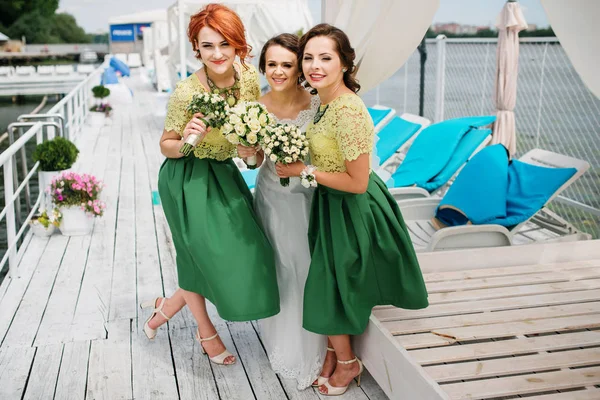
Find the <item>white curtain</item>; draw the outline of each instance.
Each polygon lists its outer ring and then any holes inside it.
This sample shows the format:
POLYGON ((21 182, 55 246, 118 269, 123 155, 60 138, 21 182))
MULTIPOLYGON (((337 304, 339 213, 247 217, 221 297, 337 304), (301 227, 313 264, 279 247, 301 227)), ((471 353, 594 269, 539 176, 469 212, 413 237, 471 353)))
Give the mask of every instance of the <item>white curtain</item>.
POLYGON ((357 58, 356 62, 359 67, 357 75, 363 93, 375 87, 390 77, 405 63, 421 41, 432 21, 433 17, 439 6, 439 0, 422 0, 418 1, 410 0, 322 0, 324 4, 323 21, 331 24, 343 30, 349 37, 357 53, 357 58))
POLYGON ((600 0, 540 0, 547 14, 550 24, 560 41, 571 62, 583 81, 596 97, 600 97, 600 73, 598 73, 600 64, 600 42, 598 38, 597 24, 600 19, 600 0))

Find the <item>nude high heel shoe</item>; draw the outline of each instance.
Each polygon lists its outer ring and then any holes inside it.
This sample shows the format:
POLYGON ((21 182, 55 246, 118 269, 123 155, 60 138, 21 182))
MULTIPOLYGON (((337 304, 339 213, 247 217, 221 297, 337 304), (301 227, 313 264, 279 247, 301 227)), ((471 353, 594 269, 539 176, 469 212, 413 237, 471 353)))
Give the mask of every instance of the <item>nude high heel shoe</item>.
MULTIPOLYGON (((171 319, 163 313, 162 309, 166 301, 166 298, 162 298, 162 300, 157 308, 154 308, 152 313, 145 322, 143 329, 148 339, 152 340, 156 337, 157 330, 149 327, 149 322, 158 312, 162 316, 168 321, 171 319)), ((155 307, 156 303, 161 297, 157 297, 157 298, 143 302, 139 305, 141 309, 151 308, 155 307)))
MULTIPOLYGON (((317 383, 313 382, 312 387, 318 387, 325 384, 329 379, 329 377, 325 377, 320 375, 317 378, 316 382, 317 383)), ((333 348, 329 347, 327 347, 327 351, 335 352, 335 350, 333 348)))
MULTIPOLYGON (((320 394, 327 396, 336 396, 344 394, 348 390, 349 385, 342 387, 335 387, 330 385, 328 380, 324 385, 327 389, 327 394, 319 390, 320 394)), ((356 357, 354 359, 346 361, 342 361, 338 360, 337 362, 341 364, 347 365, 358 361, 359 367, 359 372, 355 379, 357 379, 357 386, 360 387, 360 379, 364 369, 363 363, 356 357)))
MULTIPOLYGON (((220 354, 213 357, 209 357, 210 361, 216 364, 223 365, 230 365, 235 364, 236 360, 235 357, 233 362, 229 363, 225 363, 225 360, 229 357, 234 355, 227 350, 225 350, 220 354)), ((202 344, 204 342, 212 340, 218 338, 218 333, 208 338, 204 339, 200 337, 199 329, 196 333, 196 338, 200 344, 201 349, 203 354, 207 354, 202 344)))

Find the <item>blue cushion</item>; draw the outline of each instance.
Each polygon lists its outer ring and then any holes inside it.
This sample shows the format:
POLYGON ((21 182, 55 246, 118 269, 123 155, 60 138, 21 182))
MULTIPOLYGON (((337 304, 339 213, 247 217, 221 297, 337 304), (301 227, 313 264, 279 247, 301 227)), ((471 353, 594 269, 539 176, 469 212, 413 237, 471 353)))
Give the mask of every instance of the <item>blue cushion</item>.
POLYGON ((472 129, 466 133, 458 144, 454 152, 448 162, 444 167, 441 172, 429 181, 422 185, 421 187, 431 193, 437 190, 449 181, 459 169, 469 158, 475 151, 493 132, 489 129, 472 129))
POLYGON ((112 67, 117 71, 121 72, 122 77, 123 76, 130 76, 130 70, 128 66, 123 62, 115 57, 112 57, 109 64, 112 67))
POLYGON ((391 109, 380 109, 368 108, 368 111, 372 119, 375 126, 377 126, 391 111, 391 109))
POLYGON ((486 148, 477 154, 468 162, 442 200, 435 216, 448 226, 463 225, 469 222, 476 224, 497 224, 511 228, 529 219, 538 212, 555 192, 577 172, 576 168, 549 168, 534 165, 515 160, 509 164, 507 150, 501 145, 494 145, 486 148))
POLYGON ((241 172, 244 179, 249 189, 253 189, 256 185, 256 181, 259 169, 257 168, 252 170, 248 169, 241 172))
POLYGON ((466 117, 447 120, 431 125, 423 130, 414 141, 403 162, 393 176, 396 187, 403 187, 416 185, 422 187, 429 181, 442 172, 453 157, 456 150, 465 135, 475 127, 485 126, 496 120, 494 116, 485 116, 483 117, 466 117))
POLYGON ((421 128, 421 125, 407 121, 399 117, 394 117, 377 135, 379 139, 376 144, 376 153, 380 160, 380 165, 385 162, 421 128))
POLYGON ((113 84, 118 84, 119 82, 114 68, 112 67, 106 67, 102 75, 101 82, 102 85, 113 84))

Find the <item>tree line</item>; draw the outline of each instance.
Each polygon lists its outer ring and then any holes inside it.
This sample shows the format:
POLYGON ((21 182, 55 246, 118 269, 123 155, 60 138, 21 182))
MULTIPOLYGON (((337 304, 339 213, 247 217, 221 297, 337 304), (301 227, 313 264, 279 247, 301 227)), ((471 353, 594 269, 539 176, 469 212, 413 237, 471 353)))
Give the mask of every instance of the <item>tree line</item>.
POLYGON ((87 34, 84 29, 79 26, 73 16, 67 13, 56 13, 59 6, 59 0, 0 0, 0 31, 12 39, 19 40, 24 36, 29 44, 87 43, 108 43, 108 35, 101 35, 87 34))
MULTIPOLYGON (((448 32, 433 32, 430 28, 425 36, 428 38, 436 38, 439 34, 443 34, 449 38, 494 38, 498 36, 498 30, 485 29, 473 34, 456 34, 448 32)), ((552 28, 548 27, 549 28, 538 29, 530 31, 523 31, 519 32, 519 37, 554 37, 556 36, 552 28)))

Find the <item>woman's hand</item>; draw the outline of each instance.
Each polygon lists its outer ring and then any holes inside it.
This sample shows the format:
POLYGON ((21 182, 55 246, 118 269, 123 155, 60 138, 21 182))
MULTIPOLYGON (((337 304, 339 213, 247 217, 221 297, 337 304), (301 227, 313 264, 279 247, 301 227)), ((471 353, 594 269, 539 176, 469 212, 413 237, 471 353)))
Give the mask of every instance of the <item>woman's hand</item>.
POLYGON ((200 138, 200 140, 203 140, 205 136, 211 129, 211 127, 206 127, 205 123, 201 119, 204 115, 200 113, 196 113, 188 123, 185 127, 183 133, 183 140, 186 140, 189 135, 198 135, 200 138))
POLYGON ((280 178, 299 177, 306 166, 303 162, 297 161, 297 162, 289 164, 276 163, 276 172, 280 178))
POLYGON ((258 148, 257 146, 253 147, 249 147, 238 144, 237 147, 238 156, 241 158, 246 158, 251 157, 257 155, 258 148))

